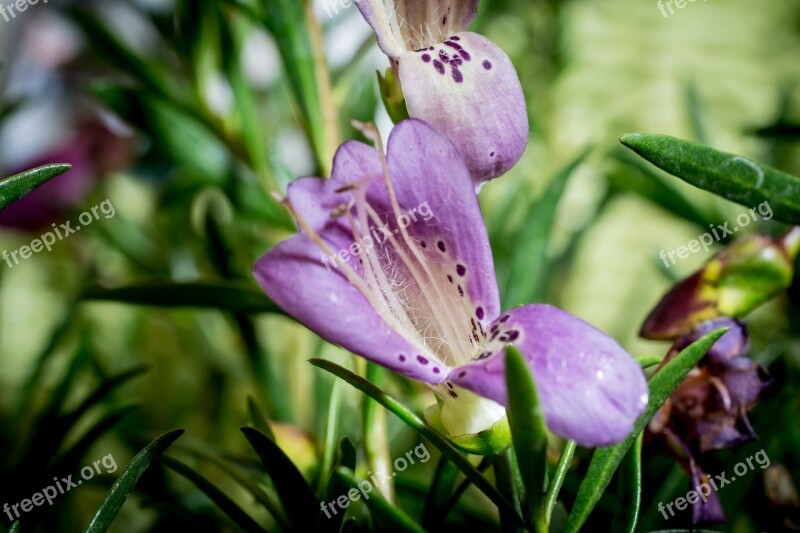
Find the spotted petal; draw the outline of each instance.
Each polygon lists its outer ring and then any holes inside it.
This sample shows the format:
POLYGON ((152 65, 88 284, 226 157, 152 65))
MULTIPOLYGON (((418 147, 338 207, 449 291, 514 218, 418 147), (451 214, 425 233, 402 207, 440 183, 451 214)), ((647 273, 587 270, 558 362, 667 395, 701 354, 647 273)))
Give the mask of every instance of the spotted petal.
POLYGON ((463 31, 440 44, 424 50, 404 53, 399 60, 399 76, 405 95, 409 116, 427 121, 449 137, 461 151, 477 183, 500 176, 510 169, 521 157, 528 142, 529 130, 525 99, 519 79, 512 63, 503 51, 490 40, 478 34, 463 31))
MULTIPOLYGON (((501 317, 490 327, 491 337, 498 341, 513 342, 529 362, 538 390, 548 427, 555 433, 585 446, 603 446, 618 442, 628 436, 636 420, 647 405, 648 389, 643 372, 634 359, 609 336, 566 312, 554 307, 545 305, 529 305, 512 310, 501 317)), ((503 350, 496 350, 494 355, 454 370, 450 377, 450 381, 504 405, 508 404, 505 380, 505 359, 503 350)))
MULTIPOLYGON (((254 276, 266 293, 285 311, 324 339, 410 378, 431 383, 439 383, 450 370, 442 365, 434 364, 418 352, 419 348, 401 335, 377 313, 361 293, 351 285, 338 269, 322 263, 320 249, 305 235, 299 234, 281 243, 263 256, 255 265, 254 276)), ((350 245, 348 239, 327 234, 330 244, 344 250, 350 245)))

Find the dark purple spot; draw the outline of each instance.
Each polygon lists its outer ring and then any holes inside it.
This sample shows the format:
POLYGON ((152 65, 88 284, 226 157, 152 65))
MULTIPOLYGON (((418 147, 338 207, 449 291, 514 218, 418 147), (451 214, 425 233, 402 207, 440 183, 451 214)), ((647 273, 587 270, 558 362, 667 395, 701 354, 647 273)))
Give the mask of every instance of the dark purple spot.
POLYGON ((448 392, 452 398, 457 399, 458 397, 457 393, 452 390, 448 390, 448 392))
POLYGON ((446 252, 446 247, 443 241, 438 241, 437 244, 438 249, 442 252, 446 252))
POLYGON ((464 292, 463 288, 459 285, 458 286, 458 291, 460 295, 461 296, 463 297, 464 296, 464 292))
POLYGON ((404 355, 399 355, 399 361, 401 362, 405 362, 406 360, 406 356, 404 355))
POLYGON ((421 355, 417 355, 417 360, 423 365, 427 365, 429 362, 429 360, 421 355))
POLYGON ((434 367, 433 369, 433 373, 435 374, 439 374, 440 372, 440 368, 438 367, 434 367))
POLYGON ((510 335, 506 332, 501 335, 500 336, 498 340, 502 342, 508 342, 509 340, 510 335))
POLYGON ((462 46, 449 40, 445 40, 443 44, 450 47, 460 51, 461 49, 462 51, 462 46))
POLYGON ((509 333, 509 339, 507 339, 511 342, 515 341, 519 336, 519 332, 515 330, 514 330, 509 333))
POLYGON ((461 56, 465 61, 469 61, 471 60, 471 56, 466 50, 460 49, 462 50, 459 50, 461 56))
POLYGON ((460 37, 458 36, 453 36, 449 39, 455 41, 460 41, 460 37))
POLYGON ((420 241, 420 244, 421 248, 425 248, 427 247, 427 243, 424 241, 420 241))
POLYGON ((494 331, 491 336, 490 341, 494 341, 497 336, 498 336, 499 332, 500 331, 494 331))
POLYGON ((447 21, 447 15, 445 15, 442 20, 442 25, 446 25, 447 21))
POLYGON ((457 83, 462 83, 464 78, 462 74, 458 68, 454 67, 453 67, 451 72, 453 80, 457 83))
POLYGON ((428 54, 423 54, 420 58, 424 61, 422 62, 429 63, 431 60, 431 56, 428 54))
POLYGON ((448 381, 447 383, 446 381, 446 385, 451 389, 455 388, 454 387, 452 383, 448 381))
POLYGON ((474 318, 471 317, 470 320, 472 328, 471 328, 474 332, 477 328, 477 325, 474 318))
POLYGON ((480 354, 477 359, 480 360, 486 359, 487 358, 491 356, 491 352, 487 351, 480 354))
POLYGON ((472 340, 473 338, 475 342, 479 344, 480 342, 480 340, 476 332, 472 334, 472 340))
POLYGON ((459 264, 456 267, 456 271, 459 276, 462 277, 465 275, 466 271, 466 269, 463 265, 459 264))
POLYGON ((450 63, 450 59, 449 55, 444 52, 444 50, 439 50, 439 54, 438 56, 441 62, 445 64, 450 63))
POLYGON ((443 64, 439 61, 435 59, 434 58, 433 63, 433 64, 435 68, 440 74, 444 74, 445 72, 445 68, 443 64))
POLYGON ((510 315, 504 315, 504 316, 500 318, 499 322, 503 323, 507 321, 510 317, 510 315))
POLYGON ((485 315, 484 310, 482 307, 478 307, 476 310, 476 317, 480 320, 482 320, 483 319, 485 315))
POLYGON ((431 46, 427 49, 431 51, 435 50, 434 49, 434 46, 431 46))
POLYGON ((489 60, 485 60, 482 62, 482 66, 483 66, 485 70, 491 70, 492 68, 492 64, 489 60))
POLYGON ((493 151, 489 153, 490 157, 494 157, 495 156, 495 152, 493 151))
POLYGON ((451 275, 447 275, 448 282, 449 281, 452 285, 453 281, 454 281, 452 276, 451 275))
POLYGON ((450 65, 453 67, 458 67, 462 65, 462 60, 460 57, 456 56, 450 60, 450 65))
POLYGON ((457 377, 459 378, 459 379, 464 377, 467 373, 466 371, 460 371, 457 377))

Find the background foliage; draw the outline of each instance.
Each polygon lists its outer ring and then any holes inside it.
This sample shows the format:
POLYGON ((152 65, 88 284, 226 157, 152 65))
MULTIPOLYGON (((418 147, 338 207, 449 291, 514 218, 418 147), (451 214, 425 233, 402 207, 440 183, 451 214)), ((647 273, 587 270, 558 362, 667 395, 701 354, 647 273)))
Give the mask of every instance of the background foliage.
MULTIPOLYGON (((44 161, 73 163, 73 169, 54 180, 68 182, 77 170, 68 142, 86 121, 100 121, 110 130, 86 163, 92 184, 83 198, 45 224, 66 222, 107 197, 117 213, 11 269, 0 263, 0 503, 16 501, 110 452, 121 468, 59 498, 48 512, 23 521, 21 531, 81 531, 90 523, 116 477, 143 446, 175 427, 186 429, 157 467, 149 468, 109 531, 156 531, 191 526, 204 531, 271 530, 302 519, 305 504, 319 506, 319 499, 302 491, 298 471, 318 494, 346 483, 347 467, 366 470, 375 428, 386 428, 387 457, 402 456, 420 441, 420 435, 352 388, 307 361, 319 357, 366 375, 418 413, 434 400, 425 387, 370 369, 283 316, 259 291, 250 275, 255 258, 293 231, 293 224, 268 195, 299 175, 326 175, 337 142, 359 136, 348 120, 375 121, 385 132, 391 125, 380 103, 375 72, 388 66, 354 5, 329 18, 324 5, 295 0, 49 1, 1 24, 0 163, 6 176, 44 161), (265 474, 298 482, 290 497, 265 474), (273 434, 280 449, 273 449, 263 434, 273 434)), ((637 339, 640 323, 673 281, 690 273, 710 256, 701 252, 665 270, 657 252, 673 249, 747 210, 659 172, 617 144, 620 134, 647 130, 702 142, 800 175, 800 72, 800 3, 795 0, 734 0, 691 3, 665 19, 653 3, 634 0, 497 0, 483 3, 473 30, 486 34, 511 56, 525 88, 532 127, 530 144, 520 164, 481 193, 506 308, 530 301, 555 303, 613 335, 634 355, 664 354, 667 344, 637 339)), ((800 284, 792 289, 751 315, 752 358, 767 366, 777 383, 750 416, 762 441, 717 456, 719 472, 762 448, 799 482, 800 284)), ((497 529, 497 509, 472 485, 446 519, 428 495, 440 453, 397 477, 394 491, 400 508, 434 530, 497 529)), ((655 505, 686 494, 689 478, 662 449, 644 445, 640 531, 668 528, 655 505)), ((720 492, 729 521, 720 531, 778 530, 760 510, 766 502, 764 472, 756 471, 720 492)), ((591 455, 579 448, 560 495, 570 508, 591 455)), ((586 526, 605 531, 618 504, 613 484, 586 526)), ((16 229, 0 232, 0 249, 15 250, 41 233, 16 229)), ((350 530, 367 529, 367 509, 359 505, 350 530)), ((553 467, 564 444, 551 437, 547 453, 553 467)), ((764 222, 747 229, 778 233, 782 226, 764 222)))

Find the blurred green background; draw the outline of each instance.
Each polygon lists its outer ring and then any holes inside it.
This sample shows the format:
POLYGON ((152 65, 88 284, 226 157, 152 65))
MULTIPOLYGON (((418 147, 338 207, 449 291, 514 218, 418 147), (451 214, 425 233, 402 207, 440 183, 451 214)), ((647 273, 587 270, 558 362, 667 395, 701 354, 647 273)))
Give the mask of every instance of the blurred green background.
MULTIPOLYGON (((269 197, 297 176, 327 174, 332 149, 342 140, 360 137, 348 120, 375 121, 384 133, 392 126, 379 98, 375 71, 389 66, 354 5, 329 18, 323 3, 295 0, 223 1, 197 0, 49 1, 0 24, 3 45, 0 78, 0 164, 4 176, 42 162, 71 162, 75 168, 55 180, 67 191, 49 190, 58 199, 75 196, 34 224, 4 218, 0 249, 11 251, 108 198, 116 212, 12 268, 0 263, 0 469, 3 501, 16 502, 49 483, 52 464, 69 449, 83 450, 74 463, 78 468, 112 452, 121 467, 148 441, 174 427, 187 431, 168 453, 193 467, 272 531, 275 522, 230 475, 207 458, 212 453, 257 476, 258 462, 237 428, 248 422, 248 396, 274 421, 278 441, 310 480, 318 479, 329 435, 363 444, 363 396, 306 362, 320 356, 362 371, 361 363, 269 307, 251 278, 252 265, 262 253, 294 231, 290 219, 269 197), (283 54, 286 39, 305 39, 323 53, 329 72, 318 74, 316 92, 299 99, 297 82, 310 68, 283 54), (144 364, 147 371, 113 389, 67 429, 46 416, 72 410, 103 381, 144 364), (138 407, 106 425, 102 421, 128 404, 138 407), (34 452, 37 468, 19 469, 34 452), (80 440, 91 428, 99 428, 91 443, 80 440), (305 25, 289 25, 296 12, 305 18, 305 25), (339 416, 329 425, 332 397, 339 416), (103 291, 132 286, 126 293, 103 291)), ((627 153, 616 141, 626 131, 658 132, 699 141, 800 175, 800 2, 796 0, 715 0, 691 3, 665 18, 652 0, 497 0, 482 3, 472 30, 487 35, 512 57, 526 94, 532 130, 527 153, 511 173, 484 186, 481 195, 506 308, 534 301, 554 303, 610 333, 635 355, 663 354, 669 345, 637 339, 640 323, 673 282, 698 268, 711 255, 701 252, 664 270, 657 253, 677 247, 746 210, 663 174, 627 153), (576 171, 563 178, 560 171, 586 149, 592 150, 576 171)), ((752 358, 768 366, 777 383, 750 416, 762 441, 719 455, 719 471, 762 448, 799 483, 800 290, 794 288, 751 315, 752 358)), ((191 482, 162 468, 126 504, 110 531, 157 531, 189 526, 204 531, 235 531, 239 528, 191 482)), ((663 450, 645 447, 642 531, 669 529, 655 505, 686 493, 689 479, 663 450)), ((763 510, 767 502, 763 472, 758 471, 720 492, 729 521, 721 531, 778 531, 763 510)), ((115 476, 108 474, 62 497, 34 525, 42 531, 80 531, 86 526, 115 476)), ((471 488, 442 529, 494 529, 493 507, 471 488)), ((396 494, 407 509, 419 511, 436 462, 432 460, 397 479, 396 494)), ((383 386, 420 411, 434 400, 422 385, 386 375, 383 386)), ((392 458, 413 448, 417 437, 387 414, 392 458)), ((606 530, 615 502, 612 492, 601 503, 586 530, 606 530)), ((588 454, 580 450, 561 498, 573 499, 588 454)), ((759 222, 747 230, 781 231, 775 222, 759 222)))

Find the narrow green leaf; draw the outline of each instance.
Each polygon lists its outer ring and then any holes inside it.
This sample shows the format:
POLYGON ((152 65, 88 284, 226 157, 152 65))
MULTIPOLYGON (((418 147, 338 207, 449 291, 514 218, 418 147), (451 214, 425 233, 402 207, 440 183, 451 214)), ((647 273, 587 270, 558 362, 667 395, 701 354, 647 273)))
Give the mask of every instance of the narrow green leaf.
POLYGON ((612 523, 612 533, 635 533, 639 515, 641 502, 642 476, 641 453, 643 432, 638 435, 633 445, 628 451, 620 465, 617 483, 617 506, 612 523))
POLYGON ((275 442, 262 432, 254 428, 245 426, 240 429, 260 459, 267 473, 271 478, 288 517, 295 529, 306 531, 311 531, 316 529, 320 512, 319 501, 298 469, 278 446, 275 442))
POLYGON ((302 114, 302 119, 307 128, 319 164, 323 169, 328 168, 331 148, 331 144, 335 144, 335 139, 330 139, 325 121, 332 111, 324 109, 323 102, 330 89, 319 78, 325 67, 318 69, 316 53, 313 40, 312 26, 306 18, 309 12, 306 3, 295 0, 259 0, 258 4, 261 10, 260 20, 273 35, 295 98, 302 114))
POLYGON ((82 31, 89 42, 93 43, 93 51, 106 61, 140 82, 145 87, 157 95, 165 97, 175 93, 171 81, 170 75, 164 65, 151 60, 146 60, 138 56, 127 46, 104 24, 91 11, 83 9, 74 9, 68 12, 72 20, 82 31))
POLYGON ((160 461, 166 466, 190 481, 201 491, 223 512, 243 531, 251 533, 263 533, 267 531, 256 522, 229 497, 220 490, 212 483, 189 466, 175 459, 165 455, 160 461))
POLYGON ((327 481, 326 477, 333 468, 335 454, 337 447, 337 441, 339 426, 339 420, 341 396, 341 383, 335 379, 330 390, 328 409, 326 418, 325 435, 323 446, 323 456, 320 471, 318 488, 322 489, 327 481))
POLYGON ((216 465, 251 493, 256 501, 262 505, 273 517, 278 525, 284 530, 290 530, 289 525, 277 501, 264 491, 258 483, 247 473, 233 465, 228 461, 220 457, 213 453, 198 447, 189 446, 188 451, 193 454, 206 460, 216 465))
POLYGON ((597 449, 594 454, 585 477, 579 489, 574 506, 565 527, 565 533, 573 533, 578 532, 604 492, 617 468, 636 439, 659 409, 690 371, 702 358, 716 341, 726 332, 728 328, 721 328, 706 335, 686 348, 652 377, 649 384, 650 396, 648 405, 644 412, 636 422, 630 435, 624 440, 616 445, 597 449))
POLYGON ((480 472, 442 435, 429 426, 412 411, 395 399, 366 380, 350 371, 330 361, 318 359, 311 359, 310 363, 335 375, 369 396, 385 407, 407 425, 429 440, 444 455, 455 464, 464 475, 496 505, 501 512, 509 514, 519 526, 525 522, 514 508, 480 472))
MULTIPOLYGON (((440 521, 444 521, 449 514, 472 483, 468 477, 462 481, 447 501, 442 507, 441 512, 440 521)), ((497 461, 501 456, 499 455, 494 455, 492 456, 485 456, 477 467, 478 472, 483 472, 495 465, 497 461)))
POLYGON ((369 480, 360 482, 365 486, 361 490, 359 482, 355 477, 352 471, 344 468, 338 468, 336 472, 351 489, 348 495, 351 501, 362 498, 376 520, 382 527, 383 531, 414 533, 425 533, 424 529, 420 526, 403 511, 393 506, 374 488, 369 480), (368 492, 366 486, 370 487, 368 492))
POLYGON ((64 173, 71 168, 71 164, 47 164, 6 178, 0 181, 0 210, 19 200, 31 192, 51 179, 64 173))
POLYGON ((552 514, 557 502, 558 496, 572 462, 577 445, 575 441, 570 440, 566 442, 563 450, 556 467, 553 478, 550 482, 547 493, 545 503, 545 511, 546 523, 551 523, 552 514))
POLYGON ((284 314, 263 292, 245 285, 226 282, 199 282, 191 283, 147 282, 111 289, 91 288, 82 294, 82 299, 96 301, 109 301, 139 305, 170 308, 185 307, 213 308, 228 311, 248 314, 271 313, 284 314))
POLYGON ((800 178, 740 156, 719 151, 707 146, 659 134, 630 133, 621 137, 620 142, 661 169, 697 187, 711 192, 752 209, 763 202, 768 202, 777 220, 793 224, 800 224, 800 178))
MULTIPOLYGON (((357 452, 351 441, 346 437, 340 442, 339 449, 339 456, 336 465, 331 471, 331 478, 324 492, 326 502, 332 501, 347 492, 350 486, 342 477, 337 474, 338 469, 343 468, 351 471, 355 471, 357 460, 357 452)), ((339 533, 342 529, 342 524, 346 514, 342 512, 332 516, 325 516, 326 520, 320 516, 321 521, 320 530, 327 533, 339 533)), ((327 476, 328 471, 324 472, 327 476)))
POLYGON ((99 403, 110 395, 113 391, 127 382, 145 373, 150 367, 143 365, 121 373, 104 381, 90 394, 81 403, 77 408, 65 416, 66 422, 70 426, 74 423, 93 406, 99 403))
POLYGON ((61 472, 75 471, 79 465, 80 461, 86 454, 90 448, 98 439, 101 436, 138 408, 136 405, 129 405, 110 411, 107 415, 102 418, 89 429, 83 435, 72 447, 58 458, 51 470, 61 472))
POLYGON ((517 244, 511 259, 511 269, 508 284, 508 299, 513 305, 535 301, 540 301, 545 297, 549 260, 547 253, 558 207, 570 177, 592 151, 587 148, 554 176, 547 188, 528 210, 528 215, 511 241, 517 244))
POLYGON ((9 533, 19 533, 19 521, 17 521, 13 523, 9 530, 9 533))
POLYGON ((134 489, 138 481, 145 472, 161 455, 171 444, 183 434, 184 430, 178 429, 165 433, 152 442, 134 457, 130 464, 115 482, 87 528, 86 533, 103 533, 108 529, 129 495, 134 489))
POLYGON ((507 413, 521 478, 524 486, 528 514, 531 518, 537 532, 547 533, 547 525, 544 519, 544 498, 546 471, 547 430, 533 377, 525 359, 514 347, 508 347, 506 354, 506 379, 509 402, 507 413))
POLYGON ((455 465, 444 456, 441 456, 439 461, 428 493, 423 511, 421 521, 424 528, 433 530, 438 526, 443 523, 445 517, 441 513, 442 507, 447 501, 451 495, 458 471, 455 465))

